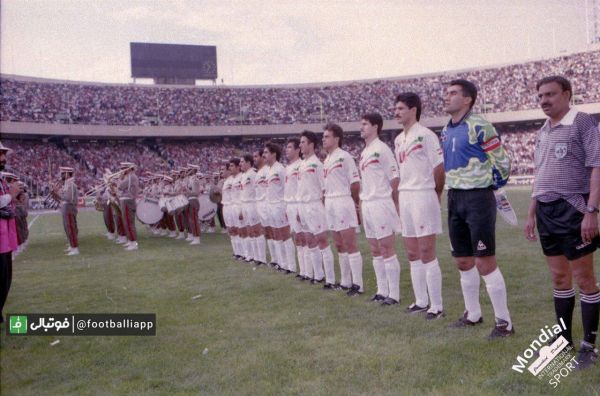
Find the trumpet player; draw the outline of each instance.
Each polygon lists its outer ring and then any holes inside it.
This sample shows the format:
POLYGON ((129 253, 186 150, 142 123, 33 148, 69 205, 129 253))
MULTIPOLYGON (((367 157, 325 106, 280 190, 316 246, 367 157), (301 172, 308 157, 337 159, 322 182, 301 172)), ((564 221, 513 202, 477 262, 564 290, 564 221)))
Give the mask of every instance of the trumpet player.
POLYGON ((61 167, 59 168, 61 180, 62 180, 64 184, 60 190, 56 185, 52 192, 60 197, 61 207, 61 212, 63 219, 63 225, 68 240, 69 246, 66 250, 67 256, 72 256, 79 255, 78 242, 77 212, 78 190, 74 177, 74 169, 70 167, 61 167))
POLYGON ((118 191, 120 207, 126 234, 128 242, 125 245, 125 250, 129 251, 133 251, 138 249, 137 235, 135 222, 136 200, 139 193, 139 181, 137 175, 135 174, 136 164, 129 162, 122 162, 120 165, 121 170, 123 170, 123 174, 118 185, 118 191))

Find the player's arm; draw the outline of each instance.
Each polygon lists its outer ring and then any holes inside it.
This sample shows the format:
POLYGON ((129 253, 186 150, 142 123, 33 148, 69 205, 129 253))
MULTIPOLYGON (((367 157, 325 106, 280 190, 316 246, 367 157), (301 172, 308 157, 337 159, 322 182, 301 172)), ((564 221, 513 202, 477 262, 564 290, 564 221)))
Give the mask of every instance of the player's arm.
POLYGON ((390 185, 392 189, 392 198, 394 202, 394 204, 396 208, 397 213, 399 213, 399 193, 398 188, 400 179, 398 178, 400 177, 395 177, 391 180, 390 185))
MULTIPOLYGON (((583 242, 589 242, 599 234, 598 225, 598 212, 592 213, 586 212, 581 225, 581 234, 583 242)), ((590 184, 590 195, 587 203, 587 207, 598 208, 600 201, 600 167, 596 167, 592 169, 590 184)))
POLYGON ((532 197, 529 205, 527 218, 524 229, 524 234, 526 239, 533 242, 537 240, 535 232, 536 222, 535 216, 537 204, 537 200, 533 197, 532 197))
POLYGON ((494 187, 498 188, 503 186, 507 183, 510 173, 511 166, 510 159, 507 152, 502 144, 501 139, 494 127, 490 122, 485 124, 476 126, 478 141, 481 147, 485 153, 488 159, 492 163, 492 168, 494 187))

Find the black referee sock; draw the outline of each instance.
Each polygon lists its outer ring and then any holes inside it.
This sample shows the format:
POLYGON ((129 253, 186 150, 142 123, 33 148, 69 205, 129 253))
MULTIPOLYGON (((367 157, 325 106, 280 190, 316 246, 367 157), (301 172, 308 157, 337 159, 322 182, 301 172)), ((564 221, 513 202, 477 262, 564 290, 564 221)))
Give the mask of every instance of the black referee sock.
POLYGON ((561 335, 572 345, 573 345, 571 329, 572 331, 572 319, 575 302, 575 291, 574 288, 563 290, 554 289, 553 293, 554 299, 555 310, 557 321, 559 324, 561 317, 566 326, 566 330, 562 330, 561 335))
POLYGON ((595 344, 599 321, 600 307, 600 291, 590 294, 585 294, 580 292, 582 319, 584 334, 584 341, 590 344, 595 344))

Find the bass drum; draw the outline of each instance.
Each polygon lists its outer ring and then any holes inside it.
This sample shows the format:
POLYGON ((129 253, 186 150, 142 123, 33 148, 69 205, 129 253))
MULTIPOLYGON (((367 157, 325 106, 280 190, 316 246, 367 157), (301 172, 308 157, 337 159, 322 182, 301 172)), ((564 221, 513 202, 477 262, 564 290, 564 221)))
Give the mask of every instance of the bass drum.
POLYGON ((163 213, 160 208, 157 201, 149 198, 142 199, 137 205, 136 212, 137 218, 143 223, 149 225, 153 225, 159 222, 163 218, 163 213))
POLYGON ((203 194, 199 196, 199 207, 200 207, 198 216, 200 221, 207 221, 212 219, 216 215, 217 211, 217 204, 211 201, 209 195, 203 194))

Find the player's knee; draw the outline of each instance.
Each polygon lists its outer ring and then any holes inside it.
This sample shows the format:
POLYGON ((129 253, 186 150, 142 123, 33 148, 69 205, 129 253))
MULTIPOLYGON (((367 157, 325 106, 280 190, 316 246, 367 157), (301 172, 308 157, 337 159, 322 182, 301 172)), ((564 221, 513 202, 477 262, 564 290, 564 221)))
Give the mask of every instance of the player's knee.
POLYGON ((593 274, 574 273, 574 277, 577 284, 581 292, 588 294, 594 293, 598 291, 598 288, 595 277, 593 274))

